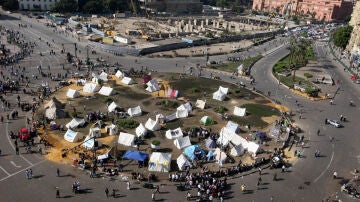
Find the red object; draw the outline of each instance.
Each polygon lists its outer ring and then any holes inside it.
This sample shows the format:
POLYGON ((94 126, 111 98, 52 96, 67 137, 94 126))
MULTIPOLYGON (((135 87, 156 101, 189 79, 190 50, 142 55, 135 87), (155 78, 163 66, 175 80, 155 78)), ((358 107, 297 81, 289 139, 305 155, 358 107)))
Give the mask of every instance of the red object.
POLYGON ((148 82, 153 78, 149 75, 144 75, 141 80, 142 83, 147 83, 148 82))
POLYGON ((248 143, 248 137, 245 138, 248 143))
POLYGON ((19 137, 22 141, 30 139, 31 136, 28 129, 27 128, 23 128, 19 131, 20 133, 20 137, 19 137))
POLYGON ((353 81, 357 79, 357 76, 356 75, 352 75, 351 77, 351 81, 352 79, 353 81))

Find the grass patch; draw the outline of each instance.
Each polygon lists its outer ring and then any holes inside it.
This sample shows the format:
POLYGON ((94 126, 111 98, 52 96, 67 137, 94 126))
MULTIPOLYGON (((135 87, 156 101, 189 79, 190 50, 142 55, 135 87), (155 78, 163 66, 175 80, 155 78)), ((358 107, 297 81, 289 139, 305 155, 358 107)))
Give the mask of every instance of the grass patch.
POLYGON ((150 106, 151 105, 151 101, 147 100, 145 101, 144 101, 141 103, 145 106, 150 106))
POLYGON ((161 102, 161 106, 167 108, 175 108, 179 106, 179 105, 176 101, 168 100, 164 100, 162 101, 161 102))
POLYGON ((138 127, 139 124, 140 123, 133 119, 119 119, 117 123, 119 127, 119 128, 126 129, 133 129, 137 127, 138 127))
POLYGON ((300 85, 299 84, 300 82, 301 86, 305 86, 305 88, 309 87, 313 87, 314 86, 311 82, 306 80, 306 79, 300 77, 296 77, 295 75, 295 80, 293 80, 293 76, 289 77, 279 76, 276 77, 280 80, 280 82, 289 87, 293 88, 294 84, 300 85))
POLYGON ((166 123, 166 127, 167 129, 171 129, 171 130, 175 129, 179 127, 182 127, 183 126, 183 122, 179 119, 166 123))
POLYGON ((304 73, 304 76, 309 79, 310 78, 314 77, 313 76, 312 74, 308 73, 304 73))
POLYGON ((222 114, 228 111, 229 110, 225 107, 223 106, 219 106, 215 108, 214 111, 218 113, 222 114))
POLYGON ((213 64, 208 66, 208 67, 213 69, 217 69, 228 72, 237 72, 237 67, 241 65, 242 63, 244 66, 244 71, 246 71, 250 66, 252 64, 262 58, 262 56, 260 55, 256 55, 258 56, 251 57, 241 61, 231 62, 230 61, 226 63, 222 64, 213 64))

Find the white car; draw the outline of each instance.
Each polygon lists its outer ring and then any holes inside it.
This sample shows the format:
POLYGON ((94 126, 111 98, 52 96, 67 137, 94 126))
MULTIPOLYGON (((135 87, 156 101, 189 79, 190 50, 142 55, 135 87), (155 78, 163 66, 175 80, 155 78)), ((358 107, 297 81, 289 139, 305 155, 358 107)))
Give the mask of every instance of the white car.
POLYGON ((327 123, 337 128, 343 127, 342 126, 339 121, 335 120, 333 120, 327 119, 327 123))

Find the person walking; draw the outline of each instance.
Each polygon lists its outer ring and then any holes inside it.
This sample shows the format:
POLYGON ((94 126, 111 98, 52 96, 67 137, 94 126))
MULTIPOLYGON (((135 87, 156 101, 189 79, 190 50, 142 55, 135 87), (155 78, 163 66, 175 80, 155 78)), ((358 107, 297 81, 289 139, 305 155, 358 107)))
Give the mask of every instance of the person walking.
POLYGON ((105 192, 107 199, 109 196, 109 191, 107 187, 105 188, 105 192))
POLYGON ((151 196, 153 202, 154 200, 155 202, 155 192, 153 192, 151 196))
POLYGON ((156 188, 155 192, 153 193, 159 193, 160 194, 159 188, 159 184, 156 188))
POLYGON ((30 167, 29 172, 29 178, 31 179, 33 175, 32 169, 30 167))
POLYGON ((15 152, 16 150, 16 155, 19 155, 19 149, 16 145, 15 152))
POLYGON ((112 195, 114 199, 116 196, 116 190, 114 189, 112 189, 112 195))
POLYGON ((277 181, 277 173, 274 173, 273 177, 273 181, 277 181))
POLYGON ((60 192, 58 187, 56 187, 56 198, 60 198, 60 192))
POLYGON ((29 172, 27 168, 25 171, 26 178, 29 179, 29 172))
POLYGON ((317 136, 321 135, 320 134, 320 129, 318 129, 317 132, 317 136))
POLYGON ((130 187, 130 181, 127 181, 127 190, 128 190, 132 189, 130 187))
POLYGON ((57 177, 60 177, 60 171, 58 167, 56 171, 57 177))
POLYGON ((286 166, 284 165, 283 164, 281 170, 282 168, 282 172, 285 172, 286 166))
POLYGON ((333 173, 333 179, 337 179, 338 175, 336 171, 333 173))

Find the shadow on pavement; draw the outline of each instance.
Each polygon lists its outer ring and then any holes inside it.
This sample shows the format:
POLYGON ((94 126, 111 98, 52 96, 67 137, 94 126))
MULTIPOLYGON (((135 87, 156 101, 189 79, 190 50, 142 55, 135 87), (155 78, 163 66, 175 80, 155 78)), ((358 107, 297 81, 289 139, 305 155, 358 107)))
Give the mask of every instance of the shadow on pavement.
POLYGON ((36 175, 32 176, 32 178, 36 179, 44 177, 46 175, 36 175))

